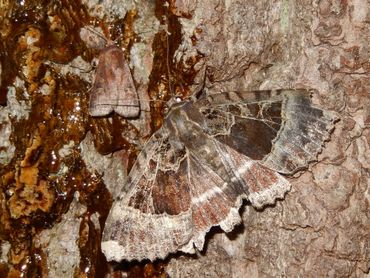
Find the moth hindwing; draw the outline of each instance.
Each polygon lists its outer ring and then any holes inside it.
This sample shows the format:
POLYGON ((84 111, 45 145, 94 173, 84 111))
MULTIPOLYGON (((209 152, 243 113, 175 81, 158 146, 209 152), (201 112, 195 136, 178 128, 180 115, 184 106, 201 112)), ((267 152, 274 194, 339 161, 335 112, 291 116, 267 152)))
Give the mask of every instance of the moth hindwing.
POLYGON ((164 120, 163 126, 151 137, 138 157, 128 176, 127 183, 111 208, 103 234, 102 249, 108 260, 136 260, 164 258, 170 253, 180 251, 192 253, 203 248, 205 235, 213 226, 219 226, 226 232, 232 231, 235 225, 242 221, 238 212, 243 199, 248 199, 252 206, 259 208, 273 203, 290 189, 290 182, 281 174, 290 175, 307 166, 309 162, 315 160, 323 145, 324 141, 329 139, 336 117, 331 113, 313 106, 308 92, 304 90, 279 90, 277 91, 233 92, 202 95, 198 100, 189 100, 173 105, 164 120))

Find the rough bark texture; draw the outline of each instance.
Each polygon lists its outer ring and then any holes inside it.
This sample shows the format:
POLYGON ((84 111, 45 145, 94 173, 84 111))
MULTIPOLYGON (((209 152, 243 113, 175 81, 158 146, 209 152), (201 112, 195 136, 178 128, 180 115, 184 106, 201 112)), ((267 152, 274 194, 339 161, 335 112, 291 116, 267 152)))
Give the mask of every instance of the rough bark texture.
POLYGON ((215 1, 175 0, 167 2, 139 1, 118 1, 94 1, 33 1, 29 3, 7 1, 0 3, 1 64, 0 117, 0 277, 17 277, 23 274, 29 277, 102 277, 106 275, 133 276, 216 277, 368 277, 370 267, 370 93, 370 3, 365 0, 277 1, 215 1), (137 154, 150 134, 160 126, 163 113, 163 101, 173 94, 187 95, 202 84, 205 70, 207 75, 206 86, 225 91, 297 88, 315 89, 313 96, 316 105, 337 113, 340 119, 330 140, 319 157, 319 162, 289 179, 293 189, 276 205, 257 211, 247 205, 242 212, 244 223, 228 236, 215 228, 208 234, 205 251, 195 256, 174 255, 163 262, 113 265, 107 263, 100 251, 100 236, 112 199, 124 184, 124 179, 137 154), (125 52, 141 102, 142 113, 138 119, 128 120, 115 115, 95 120, 88 116, 87 103, 94 72, 90 70, 99 53, 79 38, 79 28, 93 24, 96 30, 119 41, 125 52))

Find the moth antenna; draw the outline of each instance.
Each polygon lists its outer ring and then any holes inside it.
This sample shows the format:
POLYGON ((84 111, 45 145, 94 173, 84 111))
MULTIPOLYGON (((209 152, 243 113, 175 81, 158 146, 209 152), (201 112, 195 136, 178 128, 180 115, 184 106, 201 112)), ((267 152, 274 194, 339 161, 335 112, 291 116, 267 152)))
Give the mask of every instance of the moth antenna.
MULTIPOLYGON (((175 97, 176 95, 172 82, 172 76, 170 66, 169 60, 170 62, 169 43, 169 37, 170 33, 168 30, 168 11, 169 5, 167 1, 163 4, 165 8, 166 6, 166 18, 164 18, 166 23, 166 29, 164 29, 164 30, 166 34, 166 47, 167 45, 166 54, 166 63, 168 79, 169 88, 170 94, 170 98, 175 97)), ((181 82, 180 82, 179 86, 180 86, 182 91, 184 91, 184 88, 181 82)), ((203 80, 203 84, 202 87, 200 91, 205 87, 204 82, 203 80)), ((195 94, 197 98, 198 96, 198 92, 195 94)), ((204 76, 204 80, 206 79, 204 76)), ((206 71, 205 74, 206 76, 206 71)))
POLYGON ((203 79, 202 84, 200 88, 197 88, 196 92, 190 97, 194 100, 198 99, 203 92, 206 86, 207 77, 208 67, 209 66, 205 66, 203 75, 203 79))
POLYGON ((168 2, 166 2, 162 5, 165 7, 166 7, 166 18, 163 17, 165 21, 166 25, 165 29, 164 27, 163 29, 166 34, 166 65, 168 78, 168 82, 170 94, 170 98, 174 97, 175 95, 171 80, 172 80, 172 78, 169 61, 170 59, 169 54, 170 56, 169 49, 169 34, 170 34, 168 30, 168 9, 169 5, 168 2))
MULTIPOLYGON (((139 35, 149 33, 153 31, 154 29, 153 30, 140 32, 141 33, 133 33, 135 34, 127 37, 125 38, 130 38, 128 39, 135 37, 135 35, 139 35)), ((115 45, 117 42, 118 41, 124 37, 125 37, 125 34, 121 34, 121 35, 116 38, 116 39, 112 41, 115 45)))
POLYGON ((108 44, 108 41, 106 37, 102 34, 91 27, 92 26, 86 25, 88 26, 83 26, 86 28, 90 31, 96 35, 100 38, 104 40, 106 44, 107 42, 108 44))
MULTIPOLYGON (((110 38, 106 38, 105 35, 100 32, 96 30, 92 27, 89 25, 87 25, 83 27, 84 28, 95 35, 102 39, 105 43, 106 45, 111 44, 117 44, 117 42, 121 39, 125 37, 125 34, 122 34, 112 41, 110 38)), ((134 32, 134 34, 126 37, 127 38, 131 38, 135 36, 135 35, 139 35, 149 33, 153 31, 155 29, 151 29, 149 30, 137 33, 134 32)), ((82 28, 80 29, 81 31, 82 29, 82 28)), ((110 37, 110 34, 109 35, 110 37)))
POLYGON ((75 66, 70 66, 76 68, 77 68, 83 73, 87 73, 91 72, 94 68, 95 67, 92 67, 88 70, 84 70, 75 66))
POLYGON ((166 32, 166 47, 167 45, 166 53, 166 63, 168 79, 169 89, 172 98, 175 95, 172 86, 172 81, 171 83, 172 78, 170 70, 169 59, 170 59, 169 54, 169 37, 167 31, 166 32))
POLYGON ((66 63, 64 63, 50 60, 44 64, 49 65, 55 65, 68 66, 72 68, 77 69, 82 73, 87 73, 91 72, 94 68, 93 66, 90 66, 90 69, 86 70, 83 69, 77 66, 69 64, 72 62, 66 63))
POLYGON ((90 69, 86 70, 85 70, 73 65, 68 65, 72 68, 75 68, 79 70, 80 70, 81 73, 87 73, 91 72, 94 68, 94 67, 90 65, 90 69))

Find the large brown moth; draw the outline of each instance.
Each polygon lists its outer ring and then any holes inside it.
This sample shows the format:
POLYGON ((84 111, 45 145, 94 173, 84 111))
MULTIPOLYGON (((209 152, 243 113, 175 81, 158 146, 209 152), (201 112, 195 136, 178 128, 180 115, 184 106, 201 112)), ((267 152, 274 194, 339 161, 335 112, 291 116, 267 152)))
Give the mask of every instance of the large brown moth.
POLYGON ((219 226, 226 232, 232 231, 235 225, 242 221, 238 211, 244 198, 254 207, 259 209, 268 204, 272 204, 290 190, 290 182, 285 178, 308 166, 308 162, 315 161, 325 141, 329 139, 336 118, 334 114, 316 107, 311 103, 310 92, 303 90, 277 90, 270 91, 203 93, 196 97, 176 103, 170 107, 161 128, 152 135, 139 155, 128 176, 126 184, 122 185, 122 190, 114 202, 106 222, 102 240, 102 250, 109 261, 134 260, 165 258, 168 254, 180 251, 192 253, 203 248, 206 234, 213 226, 219 226))

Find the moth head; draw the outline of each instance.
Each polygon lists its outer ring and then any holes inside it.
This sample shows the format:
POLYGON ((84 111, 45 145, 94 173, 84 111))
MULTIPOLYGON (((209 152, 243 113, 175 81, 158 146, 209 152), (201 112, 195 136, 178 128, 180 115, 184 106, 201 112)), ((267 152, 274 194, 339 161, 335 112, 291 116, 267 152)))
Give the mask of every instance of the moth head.
POLYGON ((172 96, 174 97, 171 97, 169 101, 165 104, 164 109, 165 114, 167 115, 173 106, 174 107, 179 106, 179 104, 183 101, 181 97, 177 96, 172 96))

